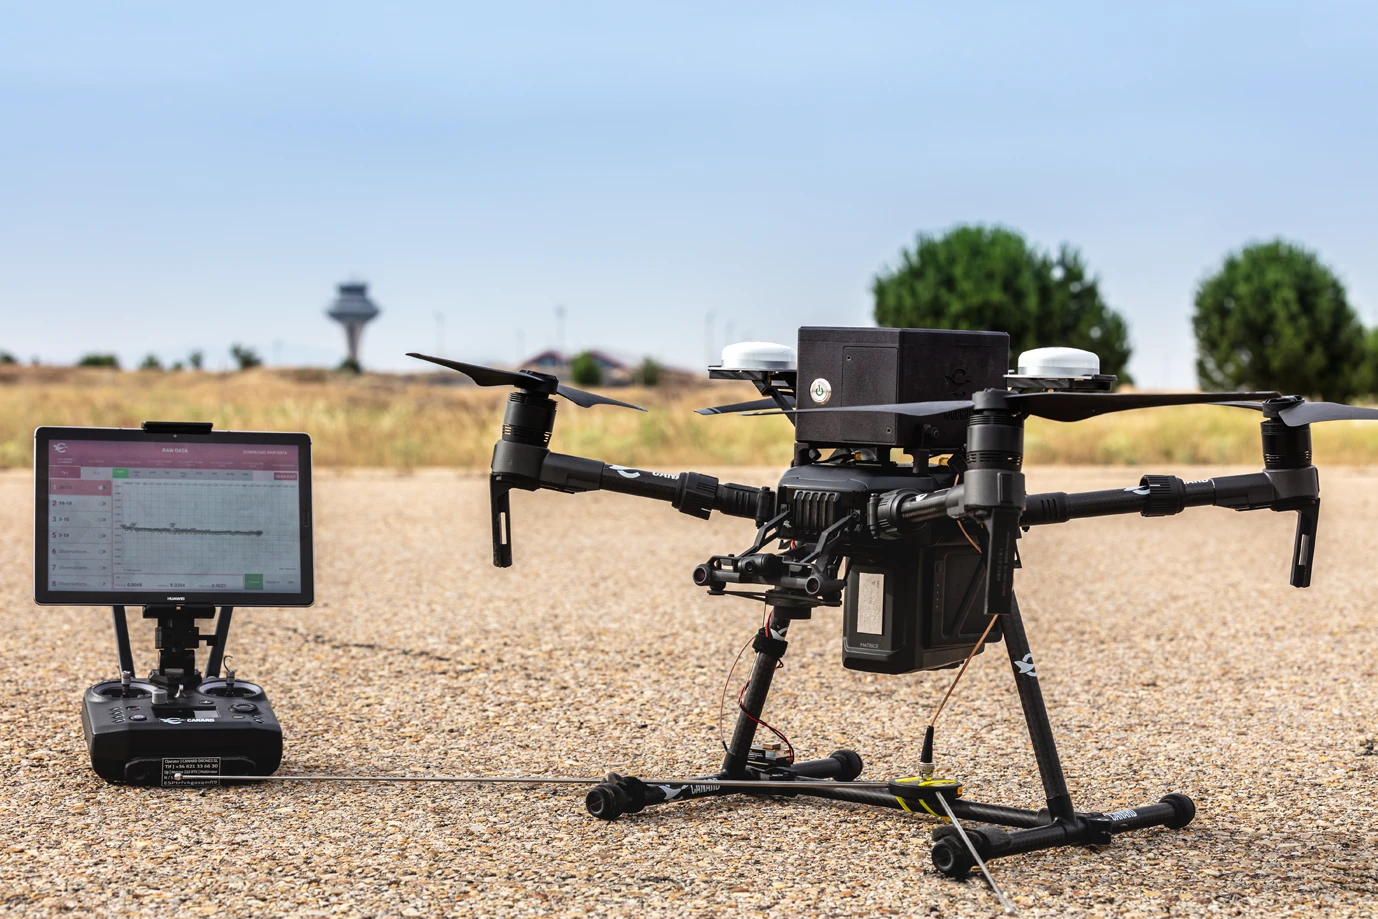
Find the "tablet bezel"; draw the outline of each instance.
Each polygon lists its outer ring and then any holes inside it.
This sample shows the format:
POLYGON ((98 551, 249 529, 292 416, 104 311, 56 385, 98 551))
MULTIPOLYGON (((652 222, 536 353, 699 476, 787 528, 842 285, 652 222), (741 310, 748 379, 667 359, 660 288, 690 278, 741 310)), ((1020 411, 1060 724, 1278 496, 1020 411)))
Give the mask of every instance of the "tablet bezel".
POLYGON ((208 433, 177 433, 151 432, 136 428, 113 428, 41 426, 34 431, 35 512, 34 543, 34 601, 40 605, 65 606, 132 606, 162 604, 199 604, 235 607, 308 607, 314 604, 314 548, 312 534, 312 489, 311 438, 304 433, 236 431, 212 431, 208 433), (49 444, 55 440, 163 443, 292 445, 299 449, 299 520, 302 584, 301 593, 263 593, 256 591, 180 591, 173 595, 166 591, 56 591, 48 587, 40 559, 47 556, 49 513, 49 444))

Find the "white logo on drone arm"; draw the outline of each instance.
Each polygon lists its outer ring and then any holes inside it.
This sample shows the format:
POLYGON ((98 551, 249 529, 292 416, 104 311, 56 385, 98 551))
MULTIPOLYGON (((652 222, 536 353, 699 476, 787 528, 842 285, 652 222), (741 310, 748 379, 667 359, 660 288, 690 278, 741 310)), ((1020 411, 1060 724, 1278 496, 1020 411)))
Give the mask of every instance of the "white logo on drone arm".
POLYGON ((1021 660, 1015 662, 1015 666, 1019 669, 1019 675, 1027 675, 1036 679, 1035 665, 1033 661, 1031 651, 1021 660))

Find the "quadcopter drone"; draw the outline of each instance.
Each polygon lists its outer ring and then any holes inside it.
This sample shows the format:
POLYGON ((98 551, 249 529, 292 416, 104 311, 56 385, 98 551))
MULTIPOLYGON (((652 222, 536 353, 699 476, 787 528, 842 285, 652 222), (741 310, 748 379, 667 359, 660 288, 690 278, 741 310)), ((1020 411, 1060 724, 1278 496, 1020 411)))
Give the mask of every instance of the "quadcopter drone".
POLYGON ((639 407, 567 386, 550 374, 488 368, 414 353, 409 355, 457 370, 482 386, 512 385, 490 475, 493 559, 499 568, 513 565, 511 491, 544 489, 569 493, 605 490, 663 501, 685 514, 706 520, 713 511, 754 521, 756 536, 741 552, 712 556, 693 570, 693 583, 712 594, 764 601, 766 622, 751 642, 755 657, 719 772, 696 778, 652 781, 611 773, 585 797, 590 814, 608 821, 659 804, 732 794, 807 795, 931 815, 945 820, 934 832, 933 864, 941 873, 958 878, 991 859, 1062 846, 1105 844, 1120 833, 1154 826, 1185 827, 1196 814, 1190 797, 1175 793, 1149 804, 1103 812, 1077 810, 1067 787, 1013 588, 1020 534, 1032 527, 1112 514, 1173 515, 1195 506, 1297 512, 1290 581, 1297 588, 1310 584, 1319 510, 1319 477, 1311 458, 1311 423, 1378 417, 1377 411, 1265 392, 1115 394, 1094 353, 1048 347, 1021 354, 1016 373, 1009 373, 1009 340, 1004 333, 936 330, 803 327, 797 348, 753 342, 729 346, 709 377, 750 381, 762 398, 703 410, 700 414, 786 415, 795 425, 794 459, 774 489, 731 484, 700 473, 663 474, 551 451, 558 395, 578 406, 639 407), (856 752, 842 749, 825 758, 797 761, 787 742, 757 741, 758 728, 783 736, 761 718, 773 676, 787 649, 788 629, 820 607, 842 607, 842 663, 849 669, 890 674, 961 668, 992 641, 1005 643, 1043 787, 1046 807, 1037 810, 970 801, 957 782, 933 777, 934 716, 926 728, 917 775, 883 782, 857 782, 863 763, 856 752), (1261 412, 1263 471, 1187 482, 1171 475, 1145 475, 1132 487, 1102 491, 1027 494, 1022 466, 1026 417, 1072 422, 1126 410, 1186 404, 1228 405, 1261 412))

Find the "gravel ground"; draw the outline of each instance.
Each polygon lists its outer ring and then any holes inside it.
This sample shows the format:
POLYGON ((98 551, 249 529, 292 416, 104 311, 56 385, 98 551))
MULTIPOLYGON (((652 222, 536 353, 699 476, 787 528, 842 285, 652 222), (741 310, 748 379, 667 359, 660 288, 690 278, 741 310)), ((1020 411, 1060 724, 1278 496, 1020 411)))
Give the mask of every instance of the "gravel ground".
MULTIPOLYGON (((107 786, 89 770, 77 712, 82 688, 116 670, 107 614, 98 609, 35 608, 30 601, 30 477, 0 474, 0 587, 4 601, 0 810, 0 915, 429 916, 433 915, 990 916, 1000 912, 983 883, 946 881, 929 867, 928 823, 913 816, 815 800, 723 799, 663 807, 609 824, 588 817, 576 790, 367 785, 280 785, 187 791, 107 786)), ((1025 567, 1016 582, 1073 795, 1083 810, 1135 806, 1176 790, 1195 798, 1200 815, 1187 830, 1130 833, 1106 848, 1057 850, 995 862, 993 872, 1025 916, 1372 916, 1378 914, 1378 613, 1378 471, 1328 471, 1314 588, 1301 592, 1286 586, 1292 515, 1199 509, 1173 519, 1114 518, 1036 529, 1021 542, 1025 567)), ((287 735, 283 773, 701 774, 718 766, 716 703, 726 669, 759 620, 759 605, 699 593, 688 575, 708 554, 746 547, 750 526, 738 520, 695 521, 657 504, 613 495, 514 495, 516 568, 490 568, 484 479, 440 472, 405 477, 361 472, 318 476, 316 608, 242 612, 231 644, 241 676, 264 683, 287 735)), ((892 677, 848 673, 839 664, 840 613, 826 610, 796 627, 768 712, 807 757, 851 745, 868 761, 863 778, 907 773, 917 761, 922 725, 946 686, 947 674, 892 677)), ((940 772, 964 780, 973 799, 1039 807, 1039 789, 1003 647, 978 657, 938 729, 940 772)), ((1031 490, 1113 487, 1137 481, 1137 472, 1031 469, 1031 490)), ((138 621, 134 637, 141 668, 151 663, 151 630, 138 621)), ((767 472, 736 471, 737 480, 767 482, 767 472)))

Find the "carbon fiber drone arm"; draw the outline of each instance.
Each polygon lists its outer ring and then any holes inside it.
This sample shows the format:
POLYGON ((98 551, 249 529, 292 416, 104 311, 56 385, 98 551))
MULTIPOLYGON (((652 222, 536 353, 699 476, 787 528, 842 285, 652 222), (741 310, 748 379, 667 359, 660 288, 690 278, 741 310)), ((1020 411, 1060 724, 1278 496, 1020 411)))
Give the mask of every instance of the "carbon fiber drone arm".
POLYGON ((1309 587, 1320 506, 1318 469, 1309 465, 1301 468, 1267 469, 1258 473, 1228 476, 1185 482, 1175 476, 1144 475, 1137 487, 1076 493, 1054 492, 1030 495, 1019 524, 1028 526, 1063 522, 1077 518, 1136 513, 1149 517, 1173 515, 1193 506, 1220 506, 1242 511, 1263 509, 1298 512, 1290 580, 1292 587, 1309 587))
POLYGON ((694 472, 682 472, 675 475, 607 463, 597 460, 552 452, 543 447, 504 440, 495 445, 490 482, 494 564, 499 567, 511 566, 511 518, 509 494, 511 489, 534 490, 543 489, 572 493, 602 490, 665 501, 684 514, 707 520, 713 511, 763 522, 773 508, 771 489, 719 482, 715 477, 694 472))

